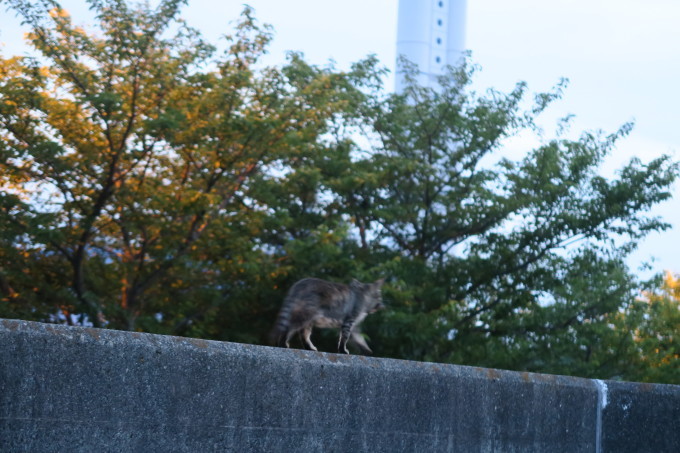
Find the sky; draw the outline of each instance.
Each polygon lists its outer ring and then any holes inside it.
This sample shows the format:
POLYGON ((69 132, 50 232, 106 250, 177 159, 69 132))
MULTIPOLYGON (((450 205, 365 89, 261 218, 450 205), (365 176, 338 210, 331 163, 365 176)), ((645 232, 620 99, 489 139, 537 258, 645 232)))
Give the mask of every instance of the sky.
MULTIPOLYGON (((466 47, 472 52, 472 60, 482 68, 475 78, 474 89, 481 92, 491 87, 508 92, 518 81, 527 81, 530 92, 547 91, 563 77, 571 80, 563 98, 545 112, 545 124, 549 126, 558 118, 574 114, 571 131, 576 135, 585 130, 615 131, 626 122, 635 121, 633 132, 618 145, 602 169, 603 174, 610 177, 633 156, 645 162, 667 153, 680 161, 680 26, 680 0, 468 0, 466 47)), ((199 29, 209 41, 216 43, 231 30, 246 2, 253 7, 257 20, 272 25, 275 34, 265 63, 275 65, 284 64, 287 51, 302 51, 309 62, 325 66, 332 59, 340 70, 370 54, 375 54, 387 68, 395 69, 398 0, 221 0, 190 0, 181 13, 189 24, 199 29)), ((673 199, 652 211, 674 226, 670 231, 650 235, 628 261, 633 269, 649 262, 653 271, 669 270, 680 274, 680 183, 675 183, 673 199)), ((0 1, 0 50, 4 56, 24 53, 22 38, 24 30, 15 16, 0 1)), ((62 4, 80 25, 92 22, 84 0, 63 0, 62 4)), ((510 152, 526 151, 532 143, 518 139, 509 144, 510 152)), ((393 87, 393 77, 388 77, 387 86, 393 87)))

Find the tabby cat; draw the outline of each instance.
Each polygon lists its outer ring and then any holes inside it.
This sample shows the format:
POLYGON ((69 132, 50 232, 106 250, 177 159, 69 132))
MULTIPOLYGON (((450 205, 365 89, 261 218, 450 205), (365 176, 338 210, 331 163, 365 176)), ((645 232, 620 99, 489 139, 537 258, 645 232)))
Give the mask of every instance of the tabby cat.
POLYGON ((366 316, 384 307, 381 295, 381 288, 385 279, 380 279, 372 283, 361 283, 355 279, 348 285, 331 282, 315 278, 305 278, 295 283, 288 292, 271 334, 272 342, 282 347, 290 347, 290 339, 297 332, 302 332, 303 341, 310 350, 318 351, 311 341, 312 327, 329 328, 340 328, 338 352, 349 354, 346 343, 350 338, 365 352, 372 353, 361 334, 356 328, 366 316))

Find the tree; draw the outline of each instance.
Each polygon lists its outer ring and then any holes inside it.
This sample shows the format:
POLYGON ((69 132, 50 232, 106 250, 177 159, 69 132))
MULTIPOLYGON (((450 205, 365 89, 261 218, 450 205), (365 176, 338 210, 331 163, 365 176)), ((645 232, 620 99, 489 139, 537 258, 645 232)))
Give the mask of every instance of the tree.
POLYGON ((638 360, 635 368, 631 374, 633 379, 645 382, 680 384, 680 342, 678 338, 678 326, 680 326, 680 276, 667 272, 664 277, 653 282, 655 287, 650 289, 637 301, 637 305, 622 319, 621 328, 634 332, 635 343, 638 350, 638 360))
POLYGON ((259 25, 247 7, 222 54, 178 18, 183 1, 164 0, 154 9, 117 0, 89 0, 99 20, 98 34, 74 26, 68 14, 52 2, 7 1, 32 28, 30 38, 41 58, 0 58, 0 316, 71 322, 90 321, 101 326, 263 344, 286 290, 299 278, 313 276, 339 281, 389 278, 384 290, 389 309, 366 320, 365 329, 376 355, 606 378, 674 379, 665 333, 675 320, 663 303, 639 301, 642 286, 623 261, 644 235, 669 227, 660 219, 648 216, 649 209, 668 198, 680 166, 665 155, 646 163, 633 159, 611 179, 598 174, 603 159, 633 127, 627 123, 614 133, 586 132, 571 140, 560 134, 542 141, 518 160, 501 157, 507 138, 537 130, 539 115, 563 94, 564 83, 529 100, 525 83, 508 92, 475 93, 469 88, 475 69, 468 63, 445 74, 436 89, 417 85, 417 68, 407 69, 408 85, 404 94, 387 93, 382 85, 384 71, 373 56, 357 63, 348 71, 309 65, 295 52, 282 67, 264 67, 260 61, 272 36, 268 27, 259 25))
MULTIPOLYGON (((101 23, 98 37, 73 25, 69 15, 54 2, 43 2, 51 7, 48 18, 43 6, 17 0, 8 2, 32 28, 31 42, 43 59, 15 58, 2 60, 0 90, 3 99, 0 153, 4 186, 15 190, 3 194, 3 220, 14 232, 7 239, 2 270, 12 269, 13 254, 31 255, 26 273, 41 275, 38 263, 51 262, 60 275, 53 283, 38 277, 35 290, 42 294, 57 286, 63 312, 85 313, 94 324, 129 329, 153 329, 158 317, 182 334, 194 320, 214 311, 225 299, 236 298, 245 281, 261 276, 260 259, 269 259, 257 237, 268 212, 250 193, 263 178, 256 176, 320 148, 319 138, 351 99, 346 76, 312 68, 295 55, 285 69, 263 68, 257 64, 271 37, 269 29, 258 26, 247 7, 223 57, 177 17, 182 1, 163 0, 155 10, 143 5, 132 9, 125 1, 88 1, 101 23)), ((27 290, 5 291, 7 297, 28 306, 27 290)))
POLYGON ((630 356, 632 339, 629 333, 614 329, 611 319, 634 302, 640 286, 624 264, 624 258, 647 233, 669 227, 659 219, 644 215, 652 206, 670 197, 669 187, 678 175, 678 165, 665 155, 645 164, 634 158, 610 181, 597 173, 604 156, 632 129, 628 123, 612 134, 584 132, 576 141, 559 137, 545 141, 519 161, 494 157, 507 137, 535 128, 535 118, 562 93, 563 83, 552 92, 537 95, 532 106, 523 111, 526 86, 522 82, 508 95, 495 91, 479 97, 468 88, 474 68, 467 66, 453 70, 441 79, 437 90, 417 85, 417 68, 410 67, 405 94, 372 96, 364 112, 374 134, 369 157, 355 163, 353 173, 370 168, 354 185, 336 187, 359 232, 371 224, 373 263, 394 279, 391 292, 392 306, 380 322, 369 323, 369 334, 380 339, 376 354, 418 359, 537 371, 607 377, 620 376, 630 356))

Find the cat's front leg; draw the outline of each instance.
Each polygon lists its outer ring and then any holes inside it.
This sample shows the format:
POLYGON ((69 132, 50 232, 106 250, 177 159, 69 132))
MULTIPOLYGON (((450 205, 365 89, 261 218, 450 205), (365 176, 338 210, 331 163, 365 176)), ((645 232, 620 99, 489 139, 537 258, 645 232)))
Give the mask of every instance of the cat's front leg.
POLYGON ((372 354, 373 352, 366 342, 366 341, 359 331, 355 329, 350 333, 350 338, 363 352, 368 354, 372 354))
POLYGON ((338 346, 338 352, 341 353, 349 354, 347 347, 347 342, 350 337, 352 328, 354 323, 354 318, 349 318, 343 322, 341 329, 341 333, 338 346))

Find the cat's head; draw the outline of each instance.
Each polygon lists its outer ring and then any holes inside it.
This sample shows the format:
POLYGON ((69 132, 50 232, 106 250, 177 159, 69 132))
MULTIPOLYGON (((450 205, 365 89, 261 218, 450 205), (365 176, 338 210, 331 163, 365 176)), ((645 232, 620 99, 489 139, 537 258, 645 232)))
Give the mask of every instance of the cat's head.
POLYGON ((385 281, 385 278, 381 278, 371 284, 370 285, 370 297, 374 303, 372 307, 368 312, 373 313, 377 311, 386 308, 382 300, 381 288, 385 281))
POLYGON ((386 307, 382 301, 381 289, 386 279, 382 278, 372 283, 364 284, 355 279, 353 279, 350 286, 354 289, 362 293, 363 293, 366 306, 366 311, 369 313, 373 313, 386 307))

